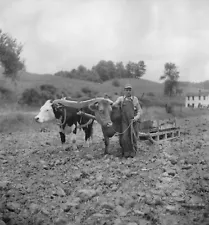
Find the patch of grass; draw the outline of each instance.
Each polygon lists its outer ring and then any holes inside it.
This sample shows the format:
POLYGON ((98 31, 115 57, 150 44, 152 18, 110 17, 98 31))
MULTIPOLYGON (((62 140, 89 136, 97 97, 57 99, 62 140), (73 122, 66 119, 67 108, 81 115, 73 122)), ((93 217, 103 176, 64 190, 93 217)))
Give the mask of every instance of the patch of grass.
POLYGON ((208 109, 202 109, 196 108, 198 109, 188 108, 182 107, 178 107, 178 111, 176 106, 174 109, 174 115, 177 115, 175 116, 181 118, 194 117, 192 116, 196 117, 204 115, 208 115, 209 111, 208 109))
POLYGON ((145 94, 148 96, 154 96, 156 95, 152 92, 149 92, 145 94))
POLYGON ((74 92, 71 96, 72 98, 79 99, 83 97, 83 93, 81 91, 78 91, 74 92))
POLYGON ((14 102, 15 101, 17 96, 16 96, 15 92, 11 89, 1 84, 1 79, 0 81, 0 103, 3 104, 10 102, 14 102))
MULTIPOLYGON (((31 110, 35 108, 26 108, 22 110, 15 108, 15 104, 13 110, 7 108, 4 112, 1 108, 0 115, 0 133, 10 133, 18 131, 21 131, 26 132, 30 130, 34 130, 38 131, 42 128, 45 128, 51 130, 53 126, 53 130, 58 129, 58 126, 54 123, 39 124, 35 122, 34 118, 37 113, 39 109, 36 109, 36 112, 35 112, 31 110)), ((175 117, 178 118, 196 117, 204 115, 208 115, 208 110, 206 109, 195 109, 187 108, 179 106, 175 106, 172 114, 170 114, 166 113, 166 111, 164 107, 154 106, 151 107, 144 107, 143 110, 142 120, 164 120, 175 117)))
POLYGON ((180 97, 178 96, 170 98, 166 96, 163 95, 149 96, 146 95, 141 98, 141 96, 138 96, 139 99, 143 107, 149 107, 153 106, 158 107, 165 107, 165 104, 168 104, 172 106, 172 107, 177 106, 182 107, 180 106, 184 106, 184 97, 180 97))
POLYGON ((120 81, 118 79, 114 79, 112 82, 112 85, 115 87, 120 87, 120 81))
POLYGON ((7 132, 23 131, 24 130, 30 128, 30 129, 36 127, 34 119, 35 114, 30 112, 23 111, 13 112, 10 111, 10 112, 5 111, 0 113, 0 132, 4 133, 7 132))
POLYGON ((165 107, 154 106, 151 107, 144 107, 143 110, 142 120, 157 120, 157 119, 161 120, 165 120, 171 118, 175 118, 173 117, 179 118, 196 117, 204 115, 208 115, 208 110, 206 109, 195 109, 187 108, 180 106, 174 106, 173 111, 172 113, 167 113, 165 107))

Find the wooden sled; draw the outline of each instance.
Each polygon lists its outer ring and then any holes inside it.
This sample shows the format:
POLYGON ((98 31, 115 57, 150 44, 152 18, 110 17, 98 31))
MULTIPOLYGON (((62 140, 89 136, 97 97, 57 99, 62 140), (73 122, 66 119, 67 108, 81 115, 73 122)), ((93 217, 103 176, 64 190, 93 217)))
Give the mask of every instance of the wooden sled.
POLYGON ((180 137, 180 128, 181 127, 177 126, 176 119, 170 119, 168 120, 158 120, 153 121, 151 120, 143 121, 138 124, 139 132, 139 137, 138 135, 139 140, 149 140, 154 143, 154 142, 158 142, 163 141, 175 139, 180 137))

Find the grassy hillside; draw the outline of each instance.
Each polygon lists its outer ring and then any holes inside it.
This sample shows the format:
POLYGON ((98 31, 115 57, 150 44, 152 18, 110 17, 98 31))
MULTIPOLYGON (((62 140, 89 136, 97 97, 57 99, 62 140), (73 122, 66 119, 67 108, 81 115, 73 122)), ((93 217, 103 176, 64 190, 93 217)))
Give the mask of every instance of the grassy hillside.
MULTIPOLYGON (((49 84, 53 85, 58 88, 69 89, 73 92, 85 86, 96 89, 100 92, 108 92, 113 93, 121 91, 125 83, 132 83, 136 95, 140 95, 141 93, 145 93, 152 92, 160 95, 163 91, 163 84, 161 83, 151 81, 144 79, 121 79, 120 82, 121 83, 120 87, 115 87, 112 85, 112 81, 108 81, 101 84, 80 80, 72 79, 61 77, 54 76, 47 74, 46 75, 42 74, 40 75, 26 72, 22 72, 16 88, 17 92, 20 93, 27 88, 39 86, 41 84, 49 84)), ((209 81, 199 83, 185 82, 180 82, 180 87, 183 88, 184 92, 185 93, 193 91, 197 91, 201 88, 208 88, 209 81)), ((5 80, 2 75, 2 68, 0 68, 0 84, 5 80)), ((6 82, 8 86, 13 89, 13 84, 12 86, 10 82, 6 82)), ((146 79, 146 74, 145 77, 146 79)))
MULTIPOLYGON (((135 95, 139 97, 144 93, 143 101, 148 105, 162 106, 168 102, 172 102, 176 105, 184 105, 184 96, 178 96, 171 99, 167 97, 163 96, 163 83, 154 82, 144 79, 119 79, 119 86, 115 87, 112 80, 102 83, 97 83, 80 80, 61 77, 49 75, 41 75, 24 72, 20 73, 19 79, 16 86, 8 80, 5 80, 2 75, 2 70, 0 70, 0 85, 8 88, 15 91, 16 97, 19 97, 25 89, 30 88, 35 88, 41 85, 46 84, 52 85, 56 87, 60 92, 64 92, 73 97, 86 96, 86 93, 82 90, 85 89, 92 91, 93 95, 90 97, 102 96, 106 93, 114 98, 115 93, 120 95, 123 90, 123 88, 126 83, 130 83, 133 87, 135 95)), ((193 85, 193 83, 185 82, 179 84, 182 89, 183 87, 183 93, 185 94, 188 92, 196 92, 199 90, 199 86, 197 84, 193 85)))
POLYGON ((180 82, 180 83, 182 87, 186 87, 190 86, 194 88, 207 89, 209 89, 209 80, 205 80, 207 81, 197 83, 193 82, 182 82, 184 81, 180 82))
MULTIPOLYGON (((133 86, 136 95, 140 95, 145 92, 146 93, 151 92, 161 94, 163 90, 163 88, 162 84, 142 79, 121 79, 120 81, 120 85, 119 87, 115 87, 112 85, 112 81, 108 81, 101 84, 80 80, 54 76, 50 75, 40 75, 23 72, 20 76, 18 81, 17 83, 16 90, 18 94, 22 93, 26 88, 36 87, 42 84, 49 84, 54 86, 60 89, 67 90, 71 93, 74 93, 84 87, 88 87, 95 90, 100 94, 108 93, 109 94, 113 94, 116 92, 120 93, 123 89, 124 84, 127 83, 131 83, 133 86)), ((12 82, 7 82, 7 87, 14 89, 14 85, 10 83, 12 82)), ((0 74, 0 79, 1 83, 2 83, 4 79, 3 80, 2 74, 0 74)))
POLYGON ((130 83, 132 85, 134 92, 134 93, 136 96, 140 96, 144 93, 148 93, 151 92, 156 94, 157 95, 162 95, 163 91, 163 85, 159 83, 143 79, 121 79, 119 80, 120 84, 120 87, 114 87, 112 84, 112 80, 105 82, 102 84, 101 85, 101 90, 110 93, 115 93, 115 92, 119 93, 122 91, 123 91, 124 86, 126 83, 130 83))

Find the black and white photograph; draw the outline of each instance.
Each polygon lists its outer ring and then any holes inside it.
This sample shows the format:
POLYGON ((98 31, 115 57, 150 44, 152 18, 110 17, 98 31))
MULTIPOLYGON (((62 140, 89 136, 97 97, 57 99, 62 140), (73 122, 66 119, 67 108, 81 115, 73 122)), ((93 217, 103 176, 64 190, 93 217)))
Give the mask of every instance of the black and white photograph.
POLYGON ((209 225, 209 0, 0 0, 0 225, 209 225))

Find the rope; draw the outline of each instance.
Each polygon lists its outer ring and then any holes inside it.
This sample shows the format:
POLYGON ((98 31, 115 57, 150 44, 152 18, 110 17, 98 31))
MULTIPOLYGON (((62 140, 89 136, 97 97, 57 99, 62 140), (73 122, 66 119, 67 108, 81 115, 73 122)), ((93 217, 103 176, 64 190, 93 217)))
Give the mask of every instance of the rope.
MULTIPOLYGON (((66 122, 66 116, 67 112, 66 114, 66 108, 64 106, 63 110, 64 114, 62 118, 63 118, 63 122, 57 124, 60 126, 63 126, 66 122)), ((62 119, 61 120, 62 122, 62 119)))
MULTIPOLYGON (((62 123, 58 123, 59 126, 63 126, 66 122, 67 115, 66 110, 65 106, 64 108, 63 106, 63 112, 64 114, 62 118, 64 118, 62 123)), ((90 119, 88 122, 82 125, 79 125, 78 127, 79 129, 85 127, 87 127, 93 120, 94 119, 90 119)))
POLYGON ((136 134, 134 130, 133 124, 132 122, 130 127, 131 131, 131 143, 133 147, 134 144, 133 139, 133 135, 134 135, 136 139, 136 134))
MULTIPOLYGON (((115 133, 113 136, 117 135, 121 135, 125 133, 130 127, 131 129, 131 141, 133 145, 133 138, 132 134, 134 134, 135 138, 139 139, 138 138, 134 130, 133 125, 134 121, 132 119, 131 121, 127 128, 122 132, 117 132, 112 126, 112 128, 115 133)), ((150 134, 139 132, 138 134, 140 135, 147 136, 150 142, 155 143, 157 143, 151 136, 150 134)), ((101 116, 98 114, 100 118, 101 120, 101 116)))
POLYGON ((86 127, 94 120, 92 119, 88 119, 90 120, 86 123, 82 125, 79 125, 78 127, 79 129, 85 127, 86 127))
POLYGON ((138 137, 136 134, 133 126, 133 122, 131 125, 131 141, 133 145, 133 135, 137 140, 139 135, 147 137, 145 136, 147 136, 149 141, 153 144, 153 143, 157 143, 152 137, 151 135, 146 133, 140 132, 138 132, 138 137))
POLYGON ((116 135, 121 135, 125 133, 129 128, 129 126, 130 128, 133 123, 133 120, 132 120, 126 129, 122 132, 118 132, 114 129, 112 128, 115 133, 115 135, 118 134, 116 135))

